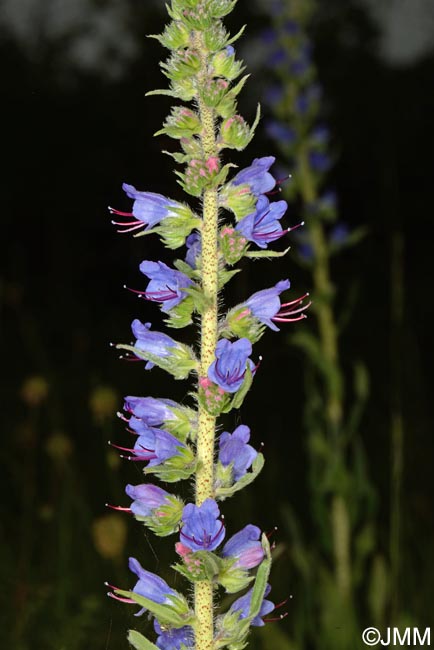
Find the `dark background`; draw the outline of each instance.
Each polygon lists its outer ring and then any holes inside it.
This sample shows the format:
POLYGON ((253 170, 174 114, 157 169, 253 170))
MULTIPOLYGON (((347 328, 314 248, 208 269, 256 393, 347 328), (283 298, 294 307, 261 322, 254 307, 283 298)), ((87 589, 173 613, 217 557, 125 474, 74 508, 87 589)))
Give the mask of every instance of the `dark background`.
MULTIPOLYGON (((7 4, 2 9, 0 54, 3 124, 1 327, 3 445, 1 569, 4 621, 0 627, 11 649, 123 647, 121 639, 132 618, 128 608, 104 600, 104 579, 131 585, 125 568, 127 555, 137 553, 149 570, 166 572, 170 543, 143 536, 138 524, 128 523, 128 541, 122 541, 122 523, 115 519, 113 536, 120 535, 119 548, 101 549, 109 535, 94 526, 106 517, 105 502, 126 504, 122 485, 139 480, 138 466, 119 463, 105 444, 109 437, 122 444, 122 424, 114 417, 124 394, 148 394, 184 399, 188 385, 170 381, 158 370, 146 375, 141 364, 121 363, 108 342, 130 340, 129 322, 136 316, 162 326, 156 305, 140 303, 122 289, 123 283, 140 288, 144 285, 136 267, 142 259, 157 259, 166 254, 155 238, 134 239, 114 233, 106 206, 131 207, 120 187, 123 181, 182 200, 169 159, 160 152, 169 144, 152 136, 169 110, 170 100, 144 97, 145 91, 166 85, 157 65, 164 50, 145 34, 161 32, 165 19, 161 3, 126 2, 92 65, 82 65, 74 53, 100 34, 93 21, 106 7, 99 2, 75 24, 65 24, 64 31, 49 32, 47 15, 34 20, 33 41, 11 28, 7 4)), ((405 428, 402 504, 402 601, 405 612, 422 626, 429 625, 434 572, 433 539, 433 421, 430 403, 433 383, 431 274, 432 242, 430 235, 434 133, 432 126, 434 56, 431 48, 401 63, 380 56, 384 26, 374 20, 363 3, 320 2, 314 31, 315 55, 327 101, 325 110, 334 138, 337 161, 330 181, 338 191, 341 218, 351 226, 368 225, 369 236, 355 249, 341 255, 332 268, 342 310, 352 295, 351 318, 342 338, 343 365, 350 370, 355 359, 364 359, 370 374, 370 397, 361 432, 378 498, 379 545, 387 549, 389 516, 391 389, 396 372, 402 373, 401 401, 405 428), (392 241, 404 242, 399 264, 405 307, 402 325, 391 339, 391 295, 399 276, 392 269, 392 241)), ((281 504, 289 501, 309 529, 305 447, 303 437, 303 357, 289 345, 286 333, 265 335, 258 347, 265 361, 239 416, 252 427, 255 446, 264 440, 267 465, 257 483, 227 506, 227 517, 258 524, 266 530, 280 523, 281 504)), ((264 9, 241 0, 228 22, 234 28, 249 23, 240 54, 252 65, 253 75, 239 105, 249 120, 267 82, 254 45, 268 18, 264 9)), ((255 263, 225 292, 229 305, 289 275, 294 287, 306 279, 288 256, 284 261, 255 263)), ((238 165, 274 151, 262 129, 247 151, 234 157, 238 165)), ((276 589, 283 599, 289 591, 283 579, 276 589)), ((291 630, 291 612, 285 624, 291 630)))

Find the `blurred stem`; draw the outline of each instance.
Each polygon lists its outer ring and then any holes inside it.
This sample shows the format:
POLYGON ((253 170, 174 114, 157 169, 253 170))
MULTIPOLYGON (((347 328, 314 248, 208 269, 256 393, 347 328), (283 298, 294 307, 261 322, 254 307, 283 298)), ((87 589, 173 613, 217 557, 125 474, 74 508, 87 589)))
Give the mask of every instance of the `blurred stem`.
MULTIPOLYGON (((332 435, 332 442, 338 461, 342 453, 342 441, 339 435, 342 418, 342 385, 338 351, 338 332, 332 306, 334 290, 330 273, 330 262, 327 241, 322 222, 313 218, 307 225, 313 250, 313 268, 312 272, 314 288, 314 309, 317 317, 321 349, 325 362, 335 371, 331 374, 336 380, 327 379, 325 383, 326 397, 326 417, 328 428, 332 435)), ((349 600, 351 593, 350 523, 347 506, 342 495, 335 493, 332 500, 330 513, 333 542, 336 581, 343 600, 349 600)), ((297 161, 301 194, 304 205, 312 205, 317 199, 317 192, 309 165, 307 149, 303 147, 299 150, 297 161)))
POLYGON ((393 233, 392 242, 391 269, 391 363, 392 388, 391 393, 391 510, 390 537, 391 589, 391 614, 393 623, 399 609, 400 542, 401 516, 401 498, 403 467, 404 426, 402 407, 402 344, 404 293, 404 285, 403 258, 404 244, 402 232, 398 230, 393 233))
MULTIPOLYGON (((217 189, 206 189, 203 195, 203 219, 201 235, 202 249, 202 288, 207 300, 207 305, 201 316, 200 361, 200 377, 206 377, 209 366, 214 361, 217 340, 218 300, 218 255, 217 240, 218 216, 217 189)), ((196 448, 198 467, 196 473, 196 505, 200 505, 206 498, 213 497, 214 469, 214 443, 216 418, 211 415, 199 404, 198 419, 198 427, 196 448)), ((213 643, 213 586, 211 581, 195 582, 195 650, 211 650, 213 643)), ((198 91, 197 98, 202 125, 201 142, 205 161, 212 156, 218 156, 215 137, 215 120, 214 109, 205 106, 198 91)), ((200 32, 194 34, 194 44, 200 55, 202 64, 201 71, 198 77, 198 87, 206 81, 208 52, 200 32)))

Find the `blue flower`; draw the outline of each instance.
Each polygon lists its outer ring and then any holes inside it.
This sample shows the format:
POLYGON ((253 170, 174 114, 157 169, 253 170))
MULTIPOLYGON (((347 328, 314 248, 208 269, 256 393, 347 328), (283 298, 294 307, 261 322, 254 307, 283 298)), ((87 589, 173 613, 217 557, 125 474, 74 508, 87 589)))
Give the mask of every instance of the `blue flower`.
POLYGON ((272 190, 275 185, 275 179, 268 171, 275 161, 275 157, 269 155, 268 157, 256 158, 249 167, 245 168, 236 174, 231 183, 236 186, 243 184, 249 185, 250 190, 256 197, 272 190))
POLYGON ((283 87, 280 85, 272 85, 266 89, 264 97, 265 102, 270 106, 273 107, 280 103, 283 99, 284 93, 283 87))
POLYGON ((192 628, 190 626, 186 626, 179 628, 171 628, 163 630, 156 619, 154 621, 154 629, 158 636, 156 642, 157 647, 161 650, 185 650, 189 650, 194 648, 194 637, 192 628))
POLYGON ((304 115, 309 112, 314 104, 319 101, 321 93, 320 87, 317 83, 308 87, 296 97, 295 104, 295 109, 299 114, 304 115))
MULTIPOLYGON (((239 612, 239 619, 246 619, 249 615, 249 614, 253 589, 250 589, 246 594, 238 599, 231 605, 230 610, 232 612, 239 612)), ((263 626, 264 624, 262 617, 272 612, 275 607, 273 603, 264 598, 259 613, 251 622, 251 626, 263 626)), ((264 596, 266 597, 272 589, 268 584, 264 596)))
POLYGON ((299 33, 300 29, 300 27, 298 23, 294 20, 288 19, 289 20, 285 21, 284 26, 283 25, 284 30, 288 35, 293 36, 299 33))
POLYGON ((236 559, 234 567, 249 569, 256 567, 263 561, 264 553, 260 539, 261 532, 259 528, 253 525, 249 524, 229 539, 224 546, 222 550, 222 557, 228 557, 236 559))
POLYGON ((126 396, 124 402, 124 409, 129 413, 142 420, 144 424, 150 427, 156 427, 171 419, 175 419, 172 409, 179 406, 175 401, 168 399, 148 397, 142 397, 126 396))
MULTIPOLYGON (((175 596, 176 592, 168 586, 168 584, 161 578, 155 574, 144 569, 140 564, 137 559, 130 557, 129 560, 129 569, 138 576, 139 579, 132 591, 158 604, 171 604, 170 596, 175 596)), ((147 608, 143 608, 136 616, 141 615, 147 608)))
POLYGON ((162 506, 167 504, 171 495, 163 489, 158 486, 150 484, 142 484, 135 486, 128 484, 125 489, 126 494, 132 499, 131 510, 136 516, 145 517, 151 516, 154 510, 162 506))
POLYGON ((163 303, 162 311, 168 313, 182 301, 188 294, 182 290, 191 285, 192 281, 183 273, 177 270, 172 269, 162 262, 145 261, 140 264, 140 271, 150 279, 146 292, 138 294, 149 300, 163 303))
POLYGON ((296 76, 302 76, 306 74, 309 69, 311 65, 312 59, 312 48, 310 44, 306 42, 307 43, 302 44, 298 51, 293 58, 290 65, 292 73, 296 76))
POLYGON ((197 259, 201 252, 201 238, 198 232, 194 232, 188 236, 186 240, 187 253, 186 254, 185 261, 191 268, 196 269, 197 267, 197 259))
POLYGON ((224 338, 218 341, 216 348, 216 359, 211 365, 208 370, 208 378, 225 391, 231 393, 237 392, 243 383, 248 363, 253 373, 255 364, 248 358, 252 351, 252 345, 250 341, 244 337, 232 343, 224 338))
POLYGON ((129 426, 138 436, 133 448, 120 447, 116 445, 112 445, 121 450, 131 452, 132 456, 127 457, 128 460, 143 461, 149 461, 149 467, 158 465, 176 455, 180 455, 180 451, 186 448, 184 444, 167 431, 161 429, 148 427, 142 420, 132 417, 129 419, 129 426))
POLYGON ((287 144, 291 144, 295 142, 297 138, 297 134, 295 130, 287 125, 282 123, 275 120, 271 120, 266 123, 265 128, 267 134, 272 138, 280 142, 287 144))
POLYGON ((178 208, 182 205, 162 195, 150 192, 142 192, 137 190, 134 186, 124 183, 122 187, 128 197, 134 200, 132 212, 130 213, 119 211, 109 207, 109 211, 119 217, 134 218, 134 220, 120 222, 115 220, 111 222, 121 228, 117 231, 125 233, 134 231, 143 227, 148 230, 154 227, 162 220, 171 214, 176 214, 171 208, 178 208))
POLYGON ((289 280, 282 280, 275 285, 274 287, 256 292, 245 302, 245 304, 255 318, 275 331, 280 329, 272 322, 274 317, 277 315, 281 307, 281 303, 279 297, 282 292, 290 288, 290 284, 289 280))
MULTIPOLYGON (((132 331, 136 339, 134 347, 145 352, 161 358, 165 358, 170 356, 178 345, 176 341, 166 334, 156 331, 150 331, 151 323, 142 324, 140 320, 135 319, 132 324, 132 331)), ((145 367, 147 370, 151 369, 155 364, 148 360, 145 367)))
POLYGON ((225 535, 225 528, 223 523, 218 519, 220 512, 217 504, 214 499, 208 498, 199 506, 192 504, 188 504, 184 507, 182 516, 183 526, 180 533, 182 544, 194 551, 211 551, 217 548, 223 540, 225 535))
POLYGON ((309 151, 309 163, 313 170, 317 172, 322 173, 326 172, 330 168, 331 162, 330 157, 326 153, 318 151, 309 151))
POLYGON ((266 196, 260 196, 257 202, 256 210, 242 219, 236 226, 236 230, 240 232, 245 236, 247 240, 255 243, 261 248, 267 248, 267 245, 283 236, 287 231, 283 230, 279 221, 285 213, 288 207, 286 202, 282 200, 270 203, 266 196))
POLYGON ((233 480, 237 481, 244 476, 257 456, 257 452, 248 442, 250 438, 250 429, 245 425, 239 425, 231 434, 227 432, 223 432, 219 439, 219 455, 218 459, 223 466, 227 466, 233 463, 233 480))
POLYGON ((340 222, 335 224, 331 231, 329 235, 329 239, 330 243, 337 245, 342 245, 346 243, 350 235, 350 231, 348 226, 345 222, 340 222))
POLYGON ((326 145, 330 138, 330 131, 326 126, 319 124, 312 130, 311 139, 312 142, 318 145, 326 145))
POLYGON ((287 58, 286 51, 283 47, 279 47, 275 49, 267 59, 267 63, 269 67, 276 67, 281 65, 285 63, 287 58))

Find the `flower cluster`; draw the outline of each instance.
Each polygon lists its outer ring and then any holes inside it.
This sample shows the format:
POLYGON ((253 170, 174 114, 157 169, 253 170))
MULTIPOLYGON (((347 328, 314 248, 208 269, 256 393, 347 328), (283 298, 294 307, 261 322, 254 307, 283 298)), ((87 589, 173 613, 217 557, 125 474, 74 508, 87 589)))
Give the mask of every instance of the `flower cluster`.
POLYGON ((295 234, 300 262, 311 264, 316 253, 312 245, 311 224, 320 221, 324 222, 327 232, 327 244, 331 254, 351 244, 358 238, 344 223, 334 223, 337 218, 336 194, 324 188, 326 177, 333 164, 329 131, 321 119, 322 90, 317 79, 312 47, 306 28, 312 16, 313 7, 308 3, 304 4, 291 0, 284 4, 276 2, 272 5, 273 27, 265 30, 262 37, 266 51, 266 57, 276 81, 268 86, 264 97, 270 112, 265 127, 270 138, 274 141, 288 163, 293 180, 287 194, 292 198, 302 194, 306 228, 295 234))
MULTIPOLYGON (((260 366, 251 348, 267 327, 277 332, 279 324, 305 319, 306 295, 282 303, 281 295, 290 289, 289 279, 280 280, 275 286, 257 292, 219 317, 218 293, 236 272, 230 268, 243 258, 271 257, 285 254, 267 248, 292 230, 280 224, 288 206, 284 200, 271 200, 277 183, 271 169, 276 159, 270 155, 254 159, 250 165, 230 175, 233 164, 222 165, 220 154, 225 149, 243 150, 252 139, 259 118, 250 127, 237 110, 237 97, 247 78, 236 81, 243 69, 232 45, 238 37, 230 37, 220 20, 234 8, 234 0, 172 0, 168 11, 172 20, 157 38, 171 53, 161 68, 170 81, 170 89, 151 92, 170 95, 182 103, 170 111, 159 133, 178 140, 181 151, 170 154, 183 169, 176 172, 180 184, 189 196, 201 198, 201 215, 189 205, 124 184, 123 189, 133 202, 130 212, 109 208, 118 231, 139 236, 157 233, 169 249, 187 248, 171 267, 161 261, 143 260, 138 269, 148 280, 143 289, 131 289, 140 299, 158 303, 169 327, 180 329, 200 319, 201 334, 199 351, 137 319, 132 322, 133 344, 117 344, 125 359, 143 361, 146 371, 158 366, 178 380, 194 376, 197 388, 193 408, 164 398, 126 396, 123 412, 118 414, 134 442, 113 446, 122 452, 122 457, 143 466, 144 477, 157 477, 169 485, 193 477, 196 494, 195 502, 185 503, 178 495, 149 481, 125 487, 130 506, 110 506, 129 513, 159 536, 179 535, 175 547, 179 560, 173 567, 195 586, 193 603, 160 577, 144 569, 135 558, 130 558, 130 569, 139 579, 130 591, 111 586, 110 597, 139 606, 138 616, 146 611, 153 617, 157 648, 168 650, 243 647, 251 625, 264 625, 264 617, 275 607, 267 598, 271 556, 267 538, 256 525, 248 524, 228 538, 219 503, 252 481, 262 469, 264 458, 250 442, 250 428, 242 424, 216 438, 216 417, 240 407, 260 366), (213 619, 213 587, 219 585, 230 594, 250 589, 235 600, 229 610, 213 619), (225 211, 227 218, 220 221, 217 214, 225 211)), ((133 630, 128 639, 135 648, 156 647, 133 630)))

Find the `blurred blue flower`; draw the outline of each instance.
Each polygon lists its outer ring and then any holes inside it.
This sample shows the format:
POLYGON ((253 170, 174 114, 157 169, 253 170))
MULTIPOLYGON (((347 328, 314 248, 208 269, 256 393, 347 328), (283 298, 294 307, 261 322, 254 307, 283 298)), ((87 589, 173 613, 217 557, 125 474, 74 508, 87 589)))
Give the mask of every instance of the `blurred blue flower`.
POLYGON ((330 168, 331 164, 331 160, 328 154, 324 152, 318 151, 310 151, 308 156, 310 165, 313 170, 319 173, 324 173, 330 168))
POLYGON ((268 135, 272 138, 280 143, 291 144, 295 142, 297 138, 297 134, 295 130, 291 127, 287 125, 276 120, 268 120, 265 125, 265 130, 268 135))

